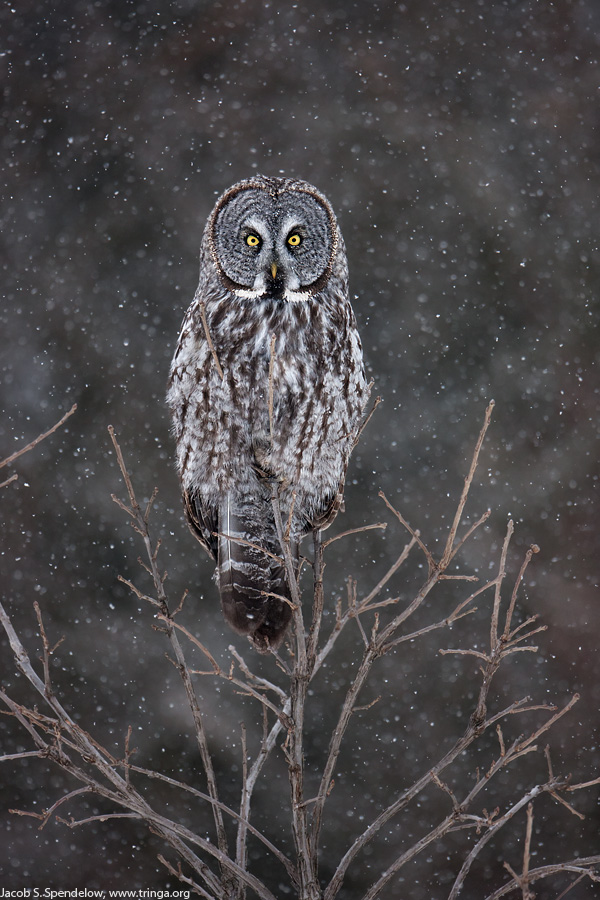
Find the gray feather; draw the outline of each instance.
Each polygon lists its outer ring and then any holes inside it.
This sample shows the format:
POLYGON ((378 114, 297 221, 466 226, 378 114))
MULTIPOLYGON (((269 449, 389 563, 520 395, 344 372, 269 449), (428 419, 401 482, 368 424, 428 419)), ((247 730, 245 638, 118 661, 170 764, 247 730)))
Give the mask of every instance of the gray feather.
MULTIPOLYGON (((256 503, 254 499, 245 501, 228 494, 221 503, 219 520, 221 531, 218 547, 218 581, 224 617, 238 633, 247 634, 260 651, 278 647, 287 631, 292 612, 290 591, 286 580, 285 567, 272 557, 282 555, 272 522, 271 510, 266 502, 256 503)), ((298 543, 292 547, 296 572, 298 564, 298 543)))

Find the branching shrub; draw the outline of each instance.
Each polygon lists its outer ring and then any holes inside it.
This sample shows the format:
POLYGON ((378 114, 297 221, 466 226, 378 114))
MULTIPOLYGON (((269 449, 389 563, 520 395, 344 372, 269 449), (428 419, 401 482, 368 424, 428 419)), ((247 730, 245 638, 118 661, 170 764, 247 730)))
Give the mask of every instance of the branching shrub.
MULTIPOLYGON (((408 538, 375 586, 362 590, 349 578, 346 601, 337 600, 334 616, 323 617, 332 603, 323 576, 329 546, 353 534, 386 527, 380 523, 325 538, 315 531, 312 557, 303 564, 312 574, 311 598, 302 598, 274 486, 272 501, 293 604, 293 625, 286 648, 274 654, 277 677, 266 677, 263 658, 250 651, 244 657, 231 645, 229 663, 225 669, 197 633, 183 622, 184 600, 168 597, 166 575, 159 563, 160 542, 149 531, 155 493, 142 509, 115 434, 109 429, 126 488, 126 499, 113 498, 130 521, 144 547, 143 567, 150 590, 119 576, 153 614, 152 623, 164 633, 172 660, 181 678, 203 770, 196 783, 179 780, 163 772, 136 765, 130 729, 123 736, 123 755, 119 758, 78 723, 53 687, 50 661, 58 646, 46 631, 38 603, 34 603, 42 654, 37 668, 2 605, 0 616, 18 670, 27 680, 33 693, 30 704, 18 702, 3 688, 0 697, 30 748, 0 757, 3 763, 30 757, 49 760, 70 776, 74 786, 40 814, 19 810, 45 824, 54 818, 72 828, 97 820, 132 818, 142 822, 165 843, 158 859, 171 874, 199 896, 221 900, 276 899, 270 884, 279 883, 281 893, 307 900, 327 900, 351 896, 353 872, 362 867, 366 848, 374 848, 369 856, 372 881, 362 900, 388 897, 402 876, 404 896, 410 896, 410 864, 426 855, 434 883, 436 868, 452 846, 453 860, 459 847, 460 860, 447 887, 439 886, 437 897, 469 896, 469 875, 491 844, 502 859, 503 834, 517 834, 517 816, 524 820, 520 872, 506 862, 494 878, 499 885, 487 898, 492 900, 511 895, 531 899, 538 882, 560 877, 569 889, 583 880, 595 884, 600 856, 549 861, 534 867, 534 817, 537 801, 545 794, 571 815, 578 815, 570 796, 600 782, 572 783, 571 777, 555 772, 545 736, 575 706, 577 694, 559 708, 521 696, 501 704, 491 688, 518 654, 538 652, 533 640, 544 628, 534 615, 519 621, 518 594, 536 547, 528 548, 516 579, 508 585, 507 566, 514 524, 509 522, 493 576, 484 583, 457 570, 460 551, 490 516, 488 509, 469 528, 463 524, 465 508, 492 412, 490 403, 441 555, 436 558, 421 535, 381 492, 386 511, 404 527, 408 538), (488 598, 490 614, 485 645, 441 649, 442 654, 476 659, 479 666, 479 682, 470 713, 435 765, 425 764, 419 777, 391 796, 359 833, 349 837, 344 855, 323 865, 322 836, 334 791, 341 752, 357 714, 383 698, 364 703, 363 688, 377 680, 377 662, 400 646, 451 627, 460 644, 461 620, 474 612, 476 601, 488 598), (242 727, 241 790, 237 809, 224 803, 198 691, 199 679, 215 682, 254 700, 260 710, 263 724, 253 755, 242 727), (332 660, 333 647, 351 629, 358 645, 357 660, 317 772, 307 764, 306 723, 311 719, 317 674, 332 660), (280 802, 288 810, 293 852, 286 852, 252 823, 253 800, 258 783, 270 781, 272 769, 283 760, 288 771, 289 795, 280 802), (385 865, 377 865, 377 848, 390 822, 406 835, 415 833, 410 824, 421 798, 429 790, 438 791, 445 812, 415 839, 398 840, 398 850, 385 865), (209 836, 193 830, 176 815, 179 803, 210 808, 213 832, 209 836), (523 765, 526 757, 538 762, 523 769, 520 788, 495 804, 493 789, 507 771, 523 765), (464 586, 463 596, 442 616, 431 597, 451 581, 464 586), (415 553, 424 558, 423 578, 411 588, 399 580, 415 553), (77 816, 77 801, 86 795, 104 799, 107 810, 92 816, 77 816), (477 747, 484 762, 466 778, 458 773, 471 752, 477 747), (172 794, 168 809, 148 791, 148 784, 158 784, 172 794), (507 723, 517 718, 524 723, 519 737, 506 739, 507 723), (307 777, 318 785, 315 795, 307 795, 307 777)), ((72 411, 58 425, 0 464, 5 467, 57 429, 72 411)))

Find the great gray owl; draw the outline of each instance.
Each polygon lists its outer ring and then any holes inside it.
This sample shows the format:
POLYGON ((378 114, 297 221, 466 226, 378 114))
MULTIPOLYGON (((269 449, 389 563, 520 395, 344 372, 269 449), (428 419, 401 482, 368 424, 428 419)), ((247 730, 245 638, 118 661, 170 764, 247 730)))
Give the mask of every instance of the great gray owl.
POLYGON ((282 642, 291 617, 290 593, 281 557, 272 502, 273 484, 277 487, 283 523, 289 526, 291 552, 298 567, 300 539, 311 530, 328 526, 339 509, 346 470, 368 396, 360 341, 348 295, 347 263, 343 240, 330 204, 312 185, 298 180, 257 176, 235 184, 219 198, 208 220, 201 245, 199 286, 185 317, 171 367, 168 394, 177 446, 177 459, 187 519, 194 534, 217 563, 217 577, 225 619, 237 632, 248 635, 258 650, 267 651, 282 642))

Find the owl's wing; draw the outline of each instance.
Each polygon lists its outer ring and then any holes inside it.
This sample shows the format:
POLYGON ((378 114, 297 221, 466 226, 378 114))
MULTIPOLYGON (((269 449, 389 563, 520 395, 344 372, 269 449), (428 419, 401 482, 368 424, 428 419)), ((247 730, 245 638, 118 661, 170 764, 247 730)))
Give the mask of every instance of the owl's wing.
POLYGON ((218 529, 218 508, 207 505, 197 493, 183 490, 184 507, 188 524, 193 534, 213 559, 217 562, 218 548, 218 538, 215 534, 218 529))

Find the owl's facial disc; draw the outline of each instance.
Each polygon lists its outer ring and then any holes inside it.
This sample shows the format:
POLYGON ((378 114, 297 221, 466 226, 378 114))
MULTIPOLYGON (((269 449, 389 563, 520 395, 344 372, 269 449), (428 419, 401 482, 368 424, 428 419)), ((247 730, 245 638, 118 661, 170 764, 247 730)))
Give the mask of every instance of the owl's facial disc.
POLYGON ((229 287, 239 295, 248 298, 269 298, 293 301, 306 299, 319 290, 329 272, 334 250, 332 214, 316 196, 300 190, 286 190, 276 195, 260 188, 250 187, 227 198, 215 216, 212 236, 215 260, 229 287))

